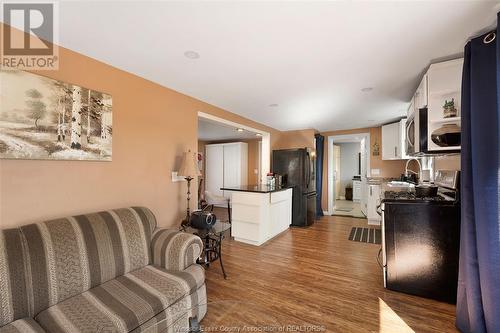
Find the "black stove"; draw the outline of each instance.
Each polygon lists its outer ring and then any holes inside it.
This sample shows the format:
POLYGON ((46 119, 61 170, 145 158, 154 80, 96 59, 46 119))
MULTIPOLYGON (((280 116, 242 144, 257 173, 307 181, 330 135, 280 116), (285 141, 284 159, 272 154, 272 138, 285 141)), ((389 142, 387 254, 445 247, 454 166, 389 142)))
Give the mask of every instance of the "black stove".
POLYGON ((456 294, 458 279, 458 262, 460 235, 460 204, 458 186, 458 171, 441 170, 436 174, 435 183, 438 188, 438 196, 418 198, 412 190, 399 191, 384 191, 380 207, 380 213, 382 217, 382 263, 384 282, 385 287, 392 290, 452 303, 456 302, 456 294))

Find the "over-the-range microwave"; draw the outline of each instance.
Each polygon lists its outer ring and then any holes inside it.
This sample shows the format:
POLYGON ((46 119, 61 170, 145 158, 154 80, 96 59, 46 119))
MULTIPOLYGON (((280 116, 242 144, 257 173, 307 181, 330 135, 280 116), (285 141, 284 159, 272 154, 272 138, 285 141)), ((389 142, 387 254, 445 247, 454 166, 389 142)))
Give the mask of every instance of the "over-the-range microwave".
POLYGON ((415 155, 428 153, 428 135, 427 131, 428 127, 428 112, 427 108, 423 108, 410 114, 407 120, 406 125, 406 151, 408 155, 415 155))
POLYGON ((444 150, 433 150, 429 149, 428 142, 430 136, 428 132, 428 108, 422 108, 410 114, 406 123, 406 135, 405 142, 407 155, 414 156, 436 154, 442 154, 459 153, 460 149, 454 149, 452 148, 444 150))

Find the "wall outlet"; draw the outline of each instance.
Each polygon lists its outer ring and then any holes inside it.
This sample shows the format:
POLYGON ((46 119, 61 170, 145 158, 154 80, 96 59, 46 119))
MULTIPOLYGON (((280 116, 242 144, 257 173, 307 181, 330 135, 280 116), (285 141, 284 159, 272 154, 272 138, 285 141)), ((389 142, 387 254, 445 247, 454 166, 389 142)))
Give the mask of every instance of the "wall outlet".
POLYGON ((380 175, 380 169, 371 169, 371 175, 373 176, 380 175))
POLYGON ((173 171, 172 174, 172 182, 177 182, 186 181, 184 177, 180 176, 178 176, 178 172, 177 171, 173 171))

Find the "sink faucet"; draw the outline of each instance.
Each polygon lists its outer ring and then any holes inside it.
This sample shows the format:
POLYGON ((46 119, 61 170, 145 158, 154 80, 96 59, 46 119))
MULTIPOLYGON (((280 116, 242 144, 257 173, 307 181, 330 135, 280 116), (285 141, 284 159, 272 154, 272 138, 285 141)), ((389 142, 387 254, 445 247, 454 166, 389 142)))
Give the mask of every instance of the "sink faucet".
POLYGON ((411 172, 415 174, 417 174, 417 173, 409 169, 408 170, 409 163, 413 160, 417 162, 419 167, 419 171, 418 176, 419 177, 418 181, 420 184, 420 180, 422 173, 422 166, 419 160, 415 158, 411 158, 407 160, 405 168, 405 176, 407 177, 409 176, 409 172, 411 172))

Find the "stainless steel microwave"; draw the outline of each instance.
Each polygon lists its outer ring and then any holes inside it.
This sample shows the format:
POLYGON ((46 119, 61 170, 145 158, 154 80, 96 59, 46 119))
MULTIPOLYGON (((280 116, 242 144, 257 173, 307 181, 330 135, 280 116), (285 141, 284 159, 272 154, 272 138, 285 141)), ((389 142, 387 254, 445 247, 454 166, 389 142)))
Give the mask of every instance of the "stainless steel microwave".
POLYGON ((428 112, 427 108, 422 108, 415 112, 410 115, 407 120, 406 125, 406 150, 407 154, 412 156, 429 152, 428 151, 428 145, 427 141, 428 139, 427 126, 428 116, 428 112))

